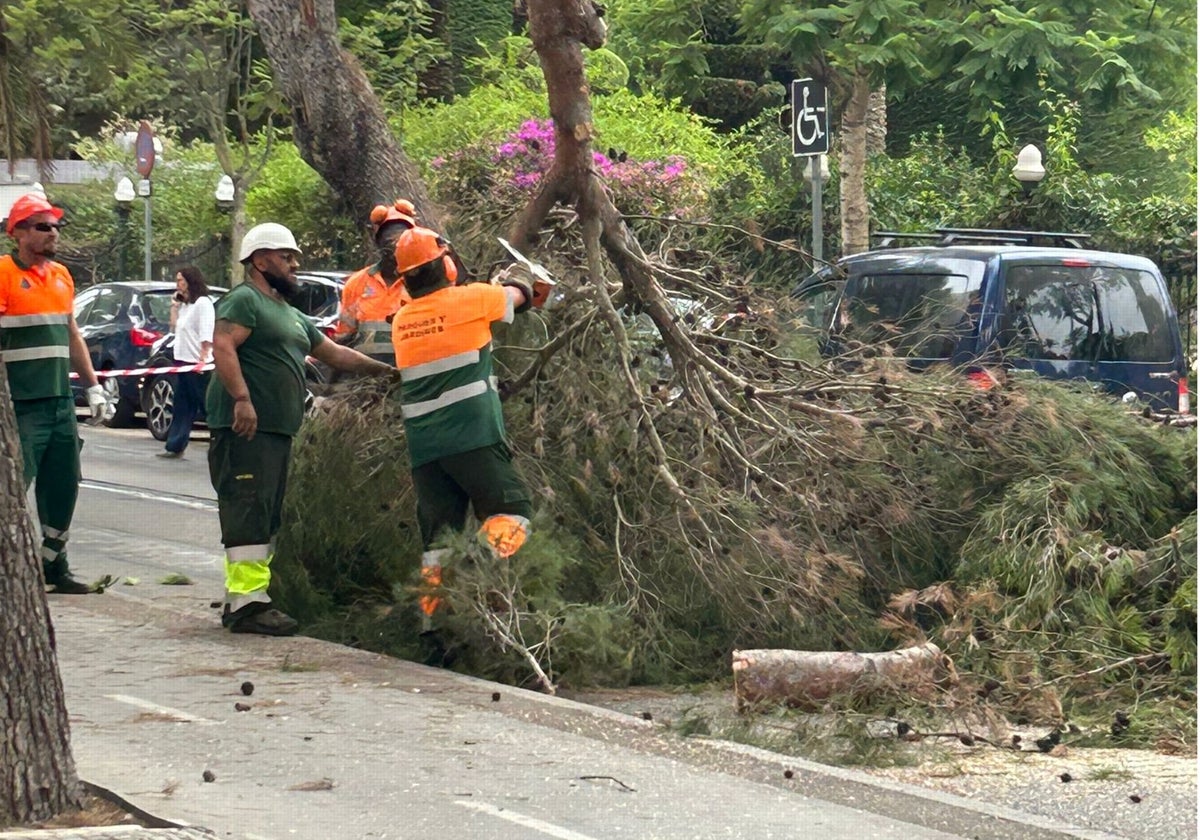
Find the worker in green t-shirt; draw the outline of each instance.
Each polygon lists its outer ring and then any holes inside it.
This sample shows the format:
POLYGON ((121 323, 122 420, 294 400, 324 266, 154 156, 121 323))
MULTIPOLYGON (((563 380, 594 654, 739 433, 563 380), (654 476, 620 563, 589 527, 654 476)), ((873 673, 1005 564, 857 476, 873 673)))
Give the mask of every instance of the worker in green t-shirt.
POLYGON ((271 606, 268 590, 275 535, 279 528, 292 440, 302 423, 306 394, 305 357, 310 355, 341 371, 398 377, 397 369, 329 340, 287 300, 300 289, 295 278, 300 252, 291 230, 277 223, 263 223, 246 232, 238 255, 246 270, 246 280, 218 301, 213 339, 213 359, 217 370, 207 392, 207 422, 210 429, 209 472, 217 496, 225 562, 226 589, 222 624, 233 632, 288 636, 297 631, 297 621, 271 606))

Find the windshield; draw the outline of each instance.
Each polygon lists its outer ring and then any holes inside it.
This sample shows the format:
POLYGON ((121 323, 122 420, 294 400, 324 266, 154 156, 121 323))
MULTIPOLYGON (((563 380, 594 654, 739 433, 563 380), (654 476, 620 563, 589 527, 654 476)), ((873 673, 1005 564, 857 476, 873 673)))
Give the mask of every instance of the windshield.
POLYGON ((170 309, 175 289, 167 289, 163 290, 152 290, 143 292, 140 299, 141 319, 144 323, 164 325, 170 324, 170 309))
POLYGON ((1169 316, 1156 279, 1150 272, 1105 266, 1019 265, 1008 268, 1000 336, 1001 345, 1008 355, 1032 359, 1084 361, 1128 361, 1151 362, 1171 361, 1175 355, 1169 327, 1169 316))
POLYGON ((960 344, 974 335, 979 309, 979 281, 959 274, 887 273, 854 277, 848 282, 835 317, 834 332, 840 343, 848 347, 859 345, 877 346, 888 355, 909 358, 944 359, 951 358, 960 344))

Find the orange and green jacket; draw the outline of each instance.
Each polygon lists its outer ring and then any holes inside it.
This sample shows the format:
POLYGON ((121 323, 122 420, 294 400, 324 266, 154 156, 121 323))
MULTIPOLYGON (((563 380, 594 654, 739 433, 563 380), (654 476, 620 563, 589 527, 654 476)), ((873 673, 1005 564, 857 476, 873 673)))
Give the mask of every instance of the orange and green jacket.
POLYGON ((24 400, 71 396, 70 381, 69 325, 73 314, 74 281, 65 266, 53 261, 30 267, 22 267, 11 254, 0 257, 0 353, 5 363, 12 400, 24 400))
POLYGON ((412 300, 396 313, 391 327, 397 367, 401 370, 400 398, 412 468, 434 460, 501 442, 505 437, 502 413, 492 365, 491 323, 498 321, 511 323, 515 312, 505 288, 482 283, 448 287, 412 300))
POLYGON ((342 291, 339 318, 334 337, 342 337, 358 331, 361 340, 355 346, 360 352, 392 363, 391 327, 387 319, 412 299, 400 279, 389 286, 379 273, 379 263, 358 270, 349 277, 342 291))

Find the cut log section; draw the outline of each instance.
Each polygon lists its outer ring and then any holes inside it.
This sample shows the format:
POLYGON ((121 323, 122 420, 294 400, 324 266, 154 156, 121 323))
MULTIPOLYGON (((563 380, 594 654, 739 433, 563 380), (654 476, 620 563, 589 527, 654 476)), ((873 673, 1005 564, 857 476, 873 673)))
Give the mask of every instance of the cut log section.
POLYGON ((932 699, 940 688, 957 682, 957 675, 951 660, 935 644, 928 643, 895 651, 871 653, 769 649, 734 651, 732 657, 736 701, 740 711, 750 704, 765 702, 814 709, 823 708, 833 698, 860 699, 885 691, 894 691, 915 698, 932 699))

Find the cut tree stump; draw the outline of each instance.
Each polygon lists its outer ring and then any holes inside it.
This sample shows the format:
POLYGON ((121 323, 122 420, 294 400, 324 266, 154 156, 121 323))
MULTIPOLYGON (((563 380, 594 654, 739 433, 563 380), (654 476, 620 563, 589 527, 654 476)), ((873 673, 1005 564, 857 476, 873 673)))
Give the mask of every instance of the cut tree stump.
POLYGON ((885 691, 896 692, 918 699, 932 699, 941 687, 957 682, 957 675, 951 660, 933 643, 893 651, 872 653, 770 649, 734 651, 731 658, 738 710, 759 702, 780 703, 814 710, 826 707, 833 698, 860 699, 885 691))

